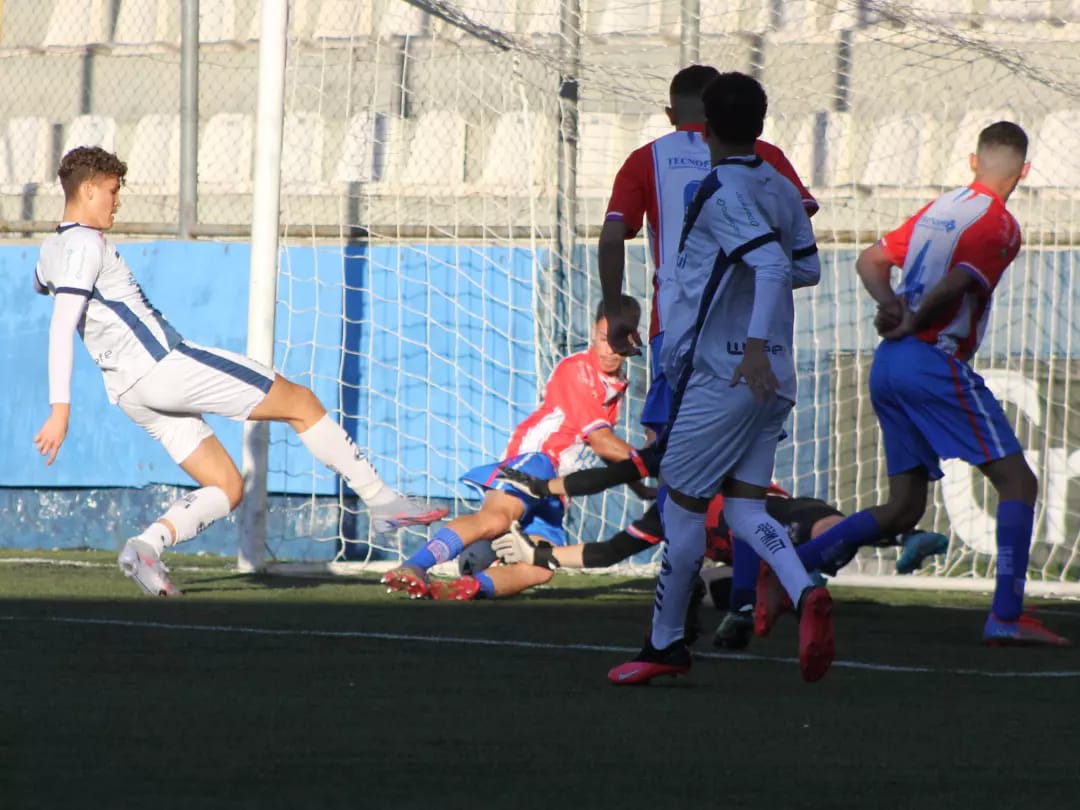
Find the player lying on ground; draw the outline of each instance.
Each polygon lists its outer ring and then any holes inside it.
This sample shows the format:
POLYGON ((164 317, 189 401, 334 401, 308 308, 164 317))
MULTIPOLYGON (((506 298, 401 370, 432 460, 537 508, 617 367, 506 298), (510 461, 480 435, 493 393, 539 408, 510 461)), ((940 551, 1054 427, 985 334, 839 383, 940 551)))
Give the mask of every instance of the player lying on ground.
MULTIPOLYGON (((664 539, 659 506, 654 503, 640 519, 605 541, 556 547, 516 529, 493 541, 489 563, 497 557, 505 562, 538 565, 556 570, 560 568, 605 568, 654 547, 664 539)), ((643 471, 653 475, 660 459, 654 447, 641 448, 637 458, 602 468, 581 471, 562 478, 543 480, 514 469, 500 470, 500 477, 533 497, 565 496, 572 497, 598 493, 615 486, 639 480, 643 471)), ((753 630, 763 636, 771 626, 777 613, 785 607, 783 594, 741 594, 730 593, 732 582, 728 577, 711 593, 715 606, 732 614, 725 618, 714 637, 715 645, 736 649, 745 647, 753 630)), ((843 513, 823 500, 809 497, 793 497, 774 483, 767 491, 766 512, 787 529, 796 547, 822 534, 843 519, 843 513)), ((896 568, 904 574, 917 569, 928 556, 946 551, 948 539, 937 533, 913 531, 902 537, 882 537, 877 545, 900 545, 904 548, 896 568)), ((727 566, 732 566, 734 538, 723 514, 724 495, 714 497, 706 514, 706 558, 727 566)))
POLYGON ((706 116, 705 135, 713 165, 688 208, 676 259, 660 268, 660 311, 665 330, 661 360, 667 380, 677 380, 669 424, 662 445, 661 475, 668 492, 662 507, 666 537, 649 637, 637 657, 609 671, 609 680, 616 684, 646 683, 658 675, 688 672, 691 660, 683 635, 688 604, 702 564, 706 508, 717 493, 725 495, 724 515, 732 530, 776 571, 800 611, 800 668, 806 681, 823 677, 834 656, 831 597, 825 588, 814 585, 795 552, 783 526, 768 515, 763 501, 773 473, 777 441, 795 402, 796 378, 793 357, 793 287, 816 285, 821 273, 812 229, 796 189, 753 152, 763 126, 767 98, 760 84, 745 74, 725 73, 708 85, 702 96, 706 116))
POLYGON ((210 413, 238 420, 269 420, 289 423, 314 457, 338 473, 369 507, 377 532, 412 524, 427 524, 446 516, 447 509, 433 509, 391 490, 312 392, 245 356, 185 341, 147 300, 123 258, 104 232, 113 226, 127 167, 117 156, 98 147, 79 147, 64 155, 58 173, 66 197, 62 224, 43 243, 33 281, 37 292, 55 297, 49 333, 48 367, 51 413, 33 440, 51 466, 65 439, 69 425, 74 334, 78 331, 88 352, 101 369, 109 399, 164 446, 165 450, 200 486, 172 505, 160 519, 126 542, 119 556, 120 569, 148 593, 165 596, 179 595, 160 559, 165 548, 190 539, 238 506, 243 496, 243 480, 235 464, 201 416, 210 413))
POLYGON ((876 323, 883 338, 875 353, 869 379, 872 403, 881 428, 889 477, 888 502, 854 514, 799 551, 807 566, 817 567, 847 555, 881 533, 901 532, 915 525, 925 511, 929 482, 941 478, 940 458, 961 458, 980 469, 998 493, 996 588, 982 634, 987 644, 1069 644, 1022 610, 1038 483, 1023 454, 1022 448, 997 398, 969 365, 987 325, 993 291, 1022 244, 1019 225, 1004 204, 1028 170, 1026 133, 1015 123, 1002 121, 983 129, 970 162, 975 178, 969 186, 948 191, 860 255, 855 266, 864 286, 880 307, 876 323), (903 267, 900 285, 894 292, 889 279, 893 265, 903 267))
MULTIPOLYGON (((538 409, 516 427, 501 461, 468 470, 460 480, 484 493, 482 505, 478 512, 457 517, 438 530, 426 545, 381 579, 390 591, 402 591, 414 598, 459 599, 508 594, 548 581, 553 574, 549 569, 525 565, 504 566, 450 581, 429 579, 428 572, 432 565, 454 559, 474 543, 497 538, 507 532, 516 520, 527 533, 538 536, 555 545, 564 545, 567 539, 563 528, 564 504, 561 498, 533 498, 497 478, 500 467, 507 466, 544 478, 574 471, 599 458, 611 462, 626 460, 633 452, 632 447, 616 435, 613 428, 626 387, 624 358, 612 351, 607 342, 607 320, 600 305, 595 315, 590 348, 561 360, 552 373, 538 409)), ((625 312, 641 311, 635 299, 628 297, 621 304, 625 312)))
MULTIPOLYGON (((645 226, 652 263, 654 290, 648 336, 651 381, 640 418, 647 431, 659 437, 669 421, 672 390, 661 363, 665 324, 659 308, 660 268, 676 258, 686 212, 696 191, 710 171, 711 157, 704 135, 706 117, 702 97, 705 87, 719 75, 718 69, 707 65, 691 65, 680 70, 670 82, 667 116, 676 129, 631 152, 615 177, 605 220, 598 241, 598 270, 608 315, 611 343, 617 352, 636 355, 641 344, 636 320, 626 321, 617 313, 617 302, 622 290, 625 270, 625 241, 634 237, 645 226)), ((818 210, 818 205, 781 149, 758 138, 754 143, 754 153, 771 166, 798 191, 803 206, 809 217, 818 210)), ((751 547, 738 540, 734 577, 743 592, 752 591, 758 575, 758 558, 751 547)))

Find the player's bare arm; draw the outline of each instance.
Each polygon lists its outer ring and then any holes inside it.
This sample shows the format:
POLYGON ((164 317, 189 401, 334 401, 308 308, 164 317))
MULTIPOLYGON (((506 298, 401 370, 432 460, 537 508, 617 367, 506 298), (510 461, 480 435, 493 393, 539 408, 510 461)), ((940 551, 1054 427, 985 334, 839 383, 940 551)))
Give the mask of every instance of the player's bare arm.
POLYGON ((625 223, 617 220, 607 220, 602 227, 598 245, 598 265, 605 312, 608 322, 608 342, 614 352, 624 356, 640 355, 638 348, 642 343, 638 328, 639 313, 626 312, 622 306, 622 294, 625 266, 625 250, 624 243, 628 233, 625 223))
POLYGON ((891 275, 893 264, 879 244, 874 244, 861 252, 856 262, 856 270, 865 288, 878 305, 878 310, 875 319, 875 326, 882 335, 899 327, 903 318, 906 307, 902 299, 896 295, 891 283, 891 275))
POLYGON ((953 267, 938 284, 931 288, 921 299, 918 310, 913 312, 905 307, 901 323, 895 328, 881 335, 887 339, 895 339, 920 332, 934 322, 937 317, 964 296, 968 294, 983 295, 983 288, 976 277, 962 267, 953 267))

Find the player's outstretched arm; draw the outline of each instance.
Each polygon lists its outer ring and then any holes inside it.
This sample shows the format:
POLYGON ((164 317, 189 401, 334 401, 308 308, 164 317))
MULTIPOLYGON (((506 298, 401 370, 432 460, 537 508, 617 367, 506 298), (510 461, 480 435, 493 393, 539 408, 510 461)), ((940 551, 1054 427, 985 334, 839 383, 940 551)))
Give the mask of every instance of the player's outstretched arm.
POLYGON ((630 458, 602 466, 574 472, 567 476, 553 479, 542 479, 509 467, 501 467, 497 480, 502 480, 530 497, 567 496, 571 497, 598 493, 622 484, 631 484, 656 473, 659 465, 659 457, 654 447, 646 447, 639 452, 632 450, 630 458))
POLYGON ((624 245, 628 232, 624 223, 620 221, 606 221, 602 227, 598 247, 598 263, 604 306, 604 311, 608 324, 607 341, 613 351, 624 356, 634 356, 642 354, 638 348, 642 343, 638 329, 640 317, 640 308, 628 306, 622 291, 625 264, 624 245))
POLYGON ((46 458, 46 465, 52 465, 67 435, 70 416, 70 392, 74 353, 74 337, 87 303, 87 298, 80 294, 60 293, 55 298, 53 313, 50 323, 48 365, 51 413, 33 439, 40 454, 46 458))

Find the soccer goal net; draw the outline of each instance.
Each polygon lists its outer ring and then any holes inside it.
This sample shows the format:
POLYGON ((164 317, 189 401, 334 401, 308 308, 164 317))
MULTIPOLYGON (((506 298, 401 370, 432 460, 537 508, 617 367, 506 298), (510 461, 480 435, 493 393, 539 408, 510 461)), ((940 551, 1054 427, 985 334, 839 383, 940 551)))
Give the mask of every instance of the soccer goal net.
MULTIPOLYGON (((848 513, 877 501, 886 487, 879 436, 867 391, 867 370, 874 345, 873 310, 852 272, 855 254, 945 189, 970 182, 967 157, 982 126, 1004 117, 1021 123, 1031 137, 1031 171, 1010 202, 1024 230, 1025 248, 1002 282, 977 367, 1003 401, 1041 483, 1031 577, 1056 583, 1079 579, 1080 386, 1075 385, 1079 343, 1073 308, 1080 229, 1080 5, 1069 0, 891 1, 877 0, 387 0, 294 2, 290 9, 281 183, 285 235, 279 260, 276 354, 284 372, 315 387, 394 487, 464 512, 478 507, 477 496, 457 481, 464 470, 499 458, 513 426, 536 405, 546 376, 560 356, 587 346, 592 313, 599 299, 595 246, 615 171, 632 149, 670 130, 664 111, 669 81, 678 68, 695 61, 755 75, 770 95, 765 138, 783 149, 822 205, 814 220, 823 263, 822 284, 796 295, 800 398, 778 459, 776 478, 788 490, 829 500, 848 513)), ((272 432, 268 488, 278 496, 268 536, 268 559, 389 560, 411 550, 424 534, 375 537, 359 504, 284 430, 272 432)), ((923 568, 923 576, 969 579, 993 575, 995 502, 985 482, 963 464, 949 462, 921 527, 948 535, 950 549, 923 568)), ((634 495, 618 490, 576 502, 566 524, 574 541, 602 540, 646 508, 634 495)), ((631 391, 618 428, 634 442, 643 440, 637 421, 648 380, 644 361, 630 363, 631 391)), ((644 241, 628 242, 628 290, 648 304, 652 291, 644 241)), ((873 575, 893 573, 896 550, 865 552, 850 569, 873 575)))

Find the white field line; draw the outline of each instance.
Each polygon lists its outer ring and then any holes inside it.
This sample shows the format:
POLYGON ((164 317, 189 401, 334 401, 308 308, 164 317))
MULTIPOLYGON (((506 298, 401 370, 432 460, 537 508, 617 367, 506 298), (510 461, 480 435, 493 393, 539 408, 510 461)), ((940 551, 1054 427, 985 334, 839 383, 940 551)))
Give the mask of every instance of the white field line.
MULTIPOLYGON (((409 642, 429 644, 446 644, 558 651, 599 652, 625 655, 638 652, 637 647, 576 643, 562 644, 499 639, 386 633, 362 631, 341 631, 271 628, 242 626, 182 624, 146 621, 73 617, 27 617, 6 615, 0 617, 0 621, 9 622, 110 626, 114 627, 278 637, 355 639, 409 642)), ((1014 679, 1067 679, 1080 678, 1080 671, 1068 670, 1021 671, 990 671, 967 668, 944 668, 921 666, 882 664, 837 659, 832 666, 847 669, 910 674, 933 674, 1014 679)), ((773 663, 798 664, 797 658, 736 653, 697 652, 695 658, 773 663)))

